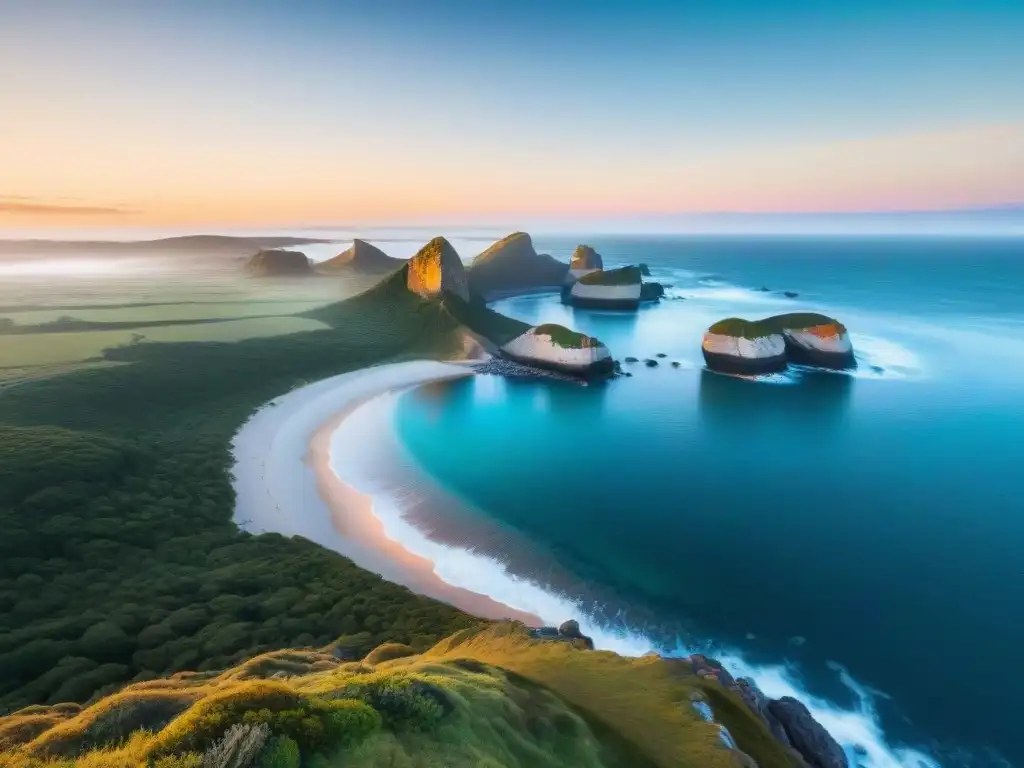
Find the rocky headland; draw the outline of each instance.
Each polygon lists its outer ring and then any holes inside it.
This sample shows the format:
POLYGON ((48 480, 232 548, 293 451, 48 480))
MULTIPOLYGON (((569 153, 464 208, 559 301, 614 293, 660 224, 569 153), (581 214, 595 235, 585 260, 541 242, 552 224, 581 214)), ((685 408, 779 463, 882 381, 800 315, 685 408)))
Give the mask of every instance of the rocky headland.
POLYGON ((313 274, 312 264, 306 255, 298 251, 276 249, 260 250, 249 259, 246 265, 246 270, 250 275, 263 277, 268 276, 301 275, 308 275, 313 274))
POLYGON ((566 280, 569 266, 547 254, 539 254, 535 249, 530 235, 524 232, 516 232, 493 244, 474 259, 467 273, 471 292, 487 300, 510 294, 543 290, 558 290, 566 280))
POLYGON ((851 369, 857 366, 847 329, 838 320, 815 313, 791 313, 754 321, 738 318, 729 318, 713 324, 703 336, 702 350, 709 369, 726 373, 755 375, 782 371, 792 364, 839 370, 851 369))
POLYGON ((468 302, 470 297, 467 274, 462 261, 455 249, 444 237, 436 237, 417 252, 408 263, 407 289, 425 298, 439 298, 446 294, 450 294, 468 302))
POLYGON ((576 248, 572 256, 569 267, 569 274, 571 279, 575 280, 590 272, 603 269, 603 260, 601 256, 595 249, 588 245, 584 244, 580 244, 576 248))

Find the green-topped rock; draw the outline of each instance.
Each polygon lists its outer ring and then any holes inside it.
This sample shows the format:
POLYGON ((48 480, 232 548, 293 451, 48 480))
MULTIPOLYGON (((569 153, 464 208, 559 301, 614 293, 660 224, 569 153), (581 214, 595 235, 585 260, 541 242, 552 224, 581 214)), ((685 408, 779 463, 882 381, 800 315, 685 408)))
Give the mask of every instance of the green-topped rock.
POLYGON ((530 235, 524 232, 516 232, 495 243, 475 258, 467 272, 470 292, 487 300, 517 293, 549 289, 558 290, 565 281, 569 270, 568 266, 547 254, 537 254, 530 235))
POLYGON ((606 376, 614 372, 614 362, 606 346, 597 339, 574 331, 558 324, 544 324, 531 328, 502 347, 501 352, 512 359, 522 363, 583 376, 606 376))
POLYGON ((833 369, 848 369, 857 366, 846 327, 837 320, 817 313, 789 313, 754 321, 738 318, 727 318, 712 325, 704 335, 702 349, 708 367, 723 372, 749 374, 768 373, 785 369, 789 363, 833 369))
POLYGON ((636 309, 641 299, 642 289, 642 277, 639 269, 633 265, 616 269, 595 271, 584 274, 569 288, 567 299, 573 306, 600 308, 627 309, 636 309))
POLYGON ((603 260, 600 254, 589 245, 581 244, 576 247, 572 256, 569 267, 571 279, 577 279, 583 275, 594 271, 603 269, 603 260))

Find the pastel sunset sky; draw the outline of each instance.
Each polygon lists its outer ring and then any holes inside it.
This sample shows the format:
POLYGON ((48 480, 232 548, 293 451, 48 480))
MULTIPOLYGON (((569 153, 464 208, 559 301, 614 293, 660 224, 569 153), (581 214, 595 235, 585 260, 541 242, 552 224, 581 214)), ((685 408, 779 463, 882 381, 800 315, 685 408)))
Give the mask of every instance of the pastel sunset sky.
POLYGON ((417 221, 438 218, 494 221, 532 216, 607 217, 688 212, 795 212, 953 209, 1024 204, 1024 3, 991 1, 803 2, 799 0, 694 2, 394 0, 316 2, 312 0, 0 0, 0 225, 248 226, 417 221))

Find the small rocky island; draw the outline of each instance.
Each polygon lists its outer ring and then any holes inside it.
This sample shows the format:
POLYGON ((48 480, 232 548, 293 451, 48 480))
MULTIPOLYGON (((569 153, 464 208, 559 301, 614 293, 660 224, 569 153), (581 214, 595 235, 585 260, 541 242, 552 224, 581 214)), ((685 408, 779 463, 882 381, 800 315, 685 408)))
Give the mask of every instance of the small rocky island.
POLYGON ((586 274, 594 271, 603 269, 603 260, 600 254, 594 249, 590 245, 580 244, 576 248, 572 256, 569 267, 569 276, 572 280, 576 280, 586 274))
POLYGON ((597 339, 574 331, 557 324, 544 324, 529 329, 501 347, 501 353, 511 359, 524 364, 590 378, 609 376, 614 373, 614 362, 607 347, 597 339))
POLYGON ((558 291, 566 280, 569 269, 567 265, 547 254, 539 254, 535 249, 530 235, 524 232, 515 232, 492 245, 475 258, 468 270, 470 292, 488 301, 509 294, 546 290, 558 291))
POLYGON ((365 274, 383 274, 395 271, 404 265, 406 261, 388 256, 384 251, 361 239, 355 239, 350 247, 336 256, 318 265, 317 270, 327 273, 344 272, 348 271, 365 274))
POLYGON ((308 275, 313 274, 311 262, 303 252, 279 249, 260 250, 249 259, 246 265, 246 270, 250 275, 259 277, 292 275, 308 275))
POLYGON ((749 375, 767 374, 783 371, 791 364, 809 366, 833 370, 847 370, 857 367, 852 345, 846 327, 835 319, 816 313, 789 313, 755 321, 738 318, 729 318, 713 324, 703 336, 702 350, 708 368, 719 372, 749 375))
POLYGON ((470 298, 467 274, 462 261, 455 249, 444 237, 435 237, 415 254, 408 263, 407 289, 425 298, 435 298, 450 294, 468 302, 470 298))

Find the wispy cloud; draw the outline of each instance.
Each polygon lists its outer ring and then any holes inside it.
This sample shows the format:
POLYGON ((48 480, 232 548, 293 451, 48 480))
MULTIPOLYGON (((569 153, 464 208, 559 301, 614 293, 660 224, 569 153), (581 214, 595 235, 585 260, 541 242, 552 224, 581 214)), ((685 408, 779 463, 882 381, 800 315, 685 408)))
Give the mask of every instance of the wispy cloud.
POLYGON ((93 216, 122 215, 138 212, 133 209, 118 205, 100 205, 90 204, 75 198, 62 198, 45 199, 19 195, 0 195, 0 214, 23 215, 44 215, 93 216))

